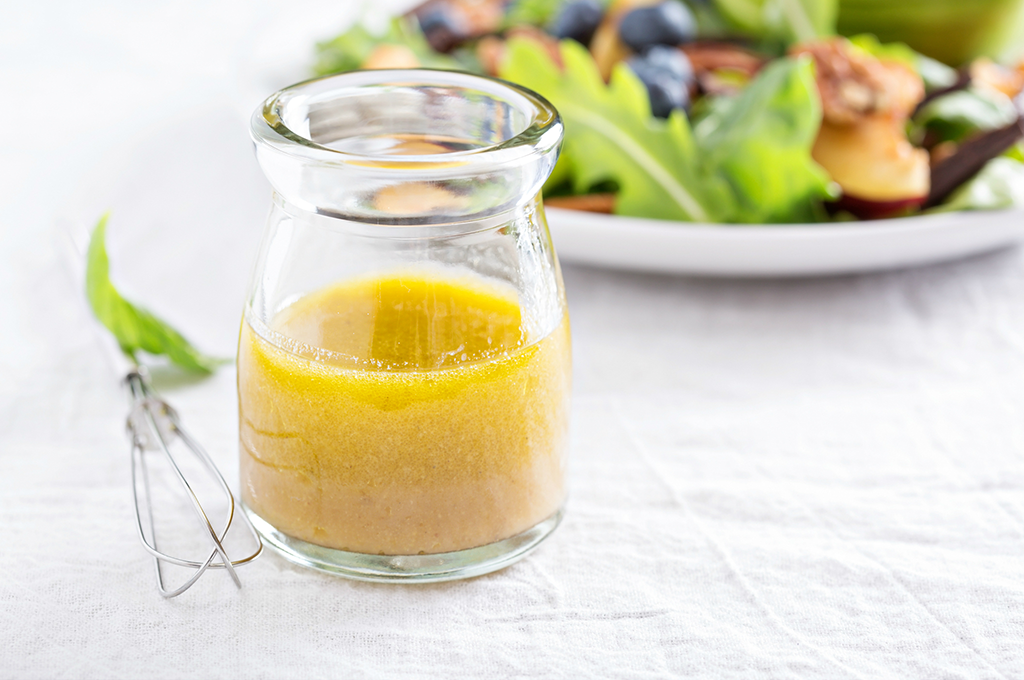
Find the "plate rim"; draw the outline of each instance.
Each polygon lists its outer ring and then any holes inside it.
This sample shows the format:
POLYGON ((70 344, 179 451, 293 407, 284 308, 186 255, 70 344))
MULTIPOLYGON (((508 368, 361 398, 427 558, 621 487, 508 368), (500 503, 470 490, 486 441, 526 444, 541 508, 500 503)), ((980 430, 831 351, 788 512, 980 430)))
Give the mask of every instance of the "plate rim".
POLYGON ((887 219, 841 222, 792 223, 700 223, 591 212, 545 206, 545 213, 549 218, 553 215, 562 223, 590 222, 594 226, 636 229, 641 228, 652 233, 687 233, 691 235, 710 235, 750 239, 752 234, 781 239, 797 236, 801 238, 831 238, 886 234, 907 234, 930 231, 941 226, 946 226, 965 227, 958 219, 968 216, 991 218, 998 220, 1008 219, 1014 215, 1024 219, 1024 207, 987 210, 972 210, 952 211, 887 219))
POLYGON ((955 211, 863 222, 755 225, 691 223, 574 211, 562 208, 547 208, 548 221, 558 254, 566 262, 629 271, 721 278, 798 278, 888 271, 955 260, 1001 249, 1024 240, 1024 209, 1012 208, 984 211, 955 211))

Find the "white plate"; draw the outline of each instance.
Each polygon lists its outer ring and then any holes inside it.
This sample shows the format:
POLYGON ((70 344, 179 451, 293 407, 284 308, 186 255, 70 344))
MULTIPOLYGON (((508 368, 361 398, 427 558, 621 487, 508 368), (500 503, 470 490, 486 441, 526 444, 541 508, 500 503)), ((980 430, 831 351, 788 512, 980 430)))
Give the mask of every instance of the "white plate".
POLYGON ((558 256, 566 261, 614 268, 678 274, 730 277, 788 277, 838 274, 891 269, 934 263, 990 251, 1024 241, 1024 210, 957 212, 876 221, 809 225, 709 225, 625 217, 549 208, 547 214, 558 256))

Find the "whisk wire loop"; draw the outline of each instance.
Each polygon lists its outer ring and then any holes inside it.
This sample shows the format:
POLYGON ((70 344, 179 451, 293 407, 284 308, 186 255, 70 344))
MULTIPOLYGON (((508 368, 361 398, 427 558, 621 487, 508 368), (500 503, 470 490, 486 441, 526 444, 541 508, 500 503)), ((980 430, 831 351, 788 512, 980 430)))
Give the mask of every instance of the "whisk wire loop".
POLYGON ((176 412, 152 390, 144 367, 136 367, 124 378, 132 405, 127 426, 132 445, 131 457, 132 485, 138 532, 145 549, 153 556, 159 592, 166 598, 172 598, 186 591, 209 569, 227 569, 237 588, 242 585, 234 567, 254 561, 261 553, 263 548, 261 539, 245 513, 238 513, 256 547, 251 554, 236 560, 231 560, 222 544, 235 518, 235 499, 225 480, 204 448, 183 429, 176 412), (212 543, 212 550, 203 562, 173 556, 162 551, 158 547, 149 470, 145 455, 147 451, 160 451, 169 464, 189 501, 197 519, 212 543), (223 529, 218 533, 194 490, 171 451, 170 443, 174 438, 178 439, 203 465, 224 495, 227 506, 227 515, 223 529), (177 588, 167 588, 161 562, 193 569, 194 573, 177 588), (140 476, 146 503, 139 496, 140 476))

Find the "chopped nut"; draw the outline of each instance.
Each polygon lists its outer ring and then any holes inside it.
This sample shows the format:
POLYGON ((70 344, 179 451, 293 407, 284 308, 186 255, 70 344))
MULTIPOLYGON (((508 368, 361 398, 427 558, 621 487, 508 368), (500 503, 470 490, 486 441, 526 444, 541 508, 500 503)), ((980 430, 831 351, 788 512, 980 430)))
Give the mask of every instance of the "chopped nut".
POLYGON ((878 101, 881 97, 876 100, 876 94, 868 86, 863 83, 852 80, 847 80, 839 82, 838 91, 840 98, 846 106, 854 110, 862 112, 871 110, 878 107, 878 101))
POLYGON ((755 74, 764 65, 764 59, 749 51, 738 46, 723 42, 711 41, 697 41, 679 47, 689 59, 695 73, 699 74, 706 71, 725 70, 739 72, 749 75, 755 74))
POLYGON ((706 40, 693 42, 680 46, 680 50, 686 55, 690 62, 700 91, 712 95, 730 95, 738 93, 743 87, 761 68, 765 62, 761 57, 739 46, 724 42, 706 40))
POLYGON ((812 56, 816 64, 816 79, 826 121, 838 125, 854 124, 869 115, 888 114, 898 118, 906 118, 924 95, 923 84, 919 76, 905 65, 897 62, 883 62, 871 56, 852 49, 849 42, 841 37, 798 45, 792 52, 796 55, 805 54, 812 56))

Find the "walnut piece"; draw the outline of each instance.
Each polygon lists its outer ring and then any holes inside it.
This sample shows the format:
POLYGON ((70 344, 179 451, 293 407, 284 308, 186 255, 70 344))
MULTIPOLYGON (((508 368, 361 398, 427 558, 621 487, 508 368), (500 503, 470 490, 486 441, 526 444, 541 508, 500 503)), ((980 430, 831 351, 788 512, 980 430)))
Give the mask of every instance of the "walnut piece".
POLYGON ((904 64, 893 61, 882 61, 853 47, 846 39, 835 38, 799 44, 790 52, 795 55, 809 54, 816 63, 816 80, 823 107, 824 121, 837 125, 854 125, 870 115, 884 114, 899 118, 907 117, 924 95, 923 83, 917 73, 904 64))

